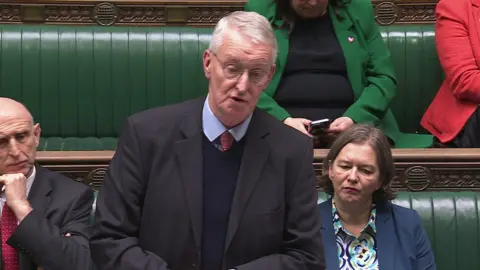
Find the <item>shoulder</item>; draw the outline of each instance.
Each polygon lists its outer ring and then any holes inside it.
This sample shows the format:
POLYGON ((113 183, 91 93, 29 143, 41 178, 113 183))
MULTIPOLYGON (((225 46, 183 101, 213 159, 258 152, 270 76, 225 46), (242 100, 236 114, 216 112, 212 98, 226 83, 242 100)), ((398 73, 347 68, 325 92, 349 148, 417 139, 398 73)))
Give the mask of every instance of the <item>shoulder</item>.
POLYGON ((275 0, 248 0, 245 6, 245 11, 251 11, 256 12, 264 16, 268 19, 270 20, 271 19, 275 16, 276 12, 276 5, 274 1, 275 0))
POLYGON ((420 217, 417 211, 413 209, 411 209, 391 203, 389 203, 392 214, 393 217, 398 229, 409 232, 409 234, 415 232, 418 228, 422 226, 421 223, 420 217))
POLYGON ((138 127, 155 127, 155 126, 167 123, 176 123, 180 119, 186 115, 200 111, 201 112, 205 100, 205 96, 200 98, 194 99, 178 103, 162 106, 156 107, 139 112, 132 115, 127 120, 132 124, 138 127))
MULTIPOLYGON (((472 0, 442 0, 437 3, 435 11, 437 19, 437 25, 440 20, 446 18, 461 21, 465 21, 469 12, 471 12, 472 0)), ((476 1, 478 0, 473 0, 476 1)), ((480 1, 479 2, 480 5, 480 1)))
POLYGON ((476 0, 441 0, 437 3, 436 8, 436 13, 440 12, 441 13, 451 11, 456 12, 460 12, 465 13, 469 10, 471 9, 467 8, 472 5, 472 2, 478 1, 480 5, 480 1, 476 0))
POLYGON ((201 114, 205 98, 205 97, 195 99, 186 101, 179 103, 156 107, 136 113, 127 118, 122 129, 121 136, 123 138, 129 138, 136 137, 137 141, 149 142, 158 138, 158 134, 164 134, 163 138, 170 137, 166 134, 177 134, 185 119, 195 118, 197 115, 200 122, 201 118, 201 114))
POLYGON ((85 197, 88 201, 90 196, 93 202, 93 190, 88 186, 82 182, 78 182, 62 174, 45 168, 41 166, 37 166, 37 174, 34 181, 49 181, 52 187, 53 195, 52 195, 54 199, 59 199, 66 202, 76 200, 80 197, 85 197))
POLYGON ((371 17, 375 16, 374 15, 374 10, 373 5, 371 1, 357 0, 351 0, 349 1, 345 1, 345 7, 350 13, 354 14, 358 14, 366 16, 367 15, 371 17))
POLYGON ((365 35, 369 33, 374 30, 376 25, 374 8, 371 2, 372 1, 354 0, 345 0, 344 3, 340 8, 340 13, 347 16, 343 19, 349 20, 353 23, 359 25, 360 27, 359 31, 363 32, 365 35))
POLYGON ((318 204, 317 207, 318 212, 321 214, 322 219, 326 218, 326 217, 330 218, 331 215, 330 214, 332 210, 332 199, 330 196, 329 198, 318 204))
POLYGON ((313 144, 312 139, 299 131, 285 124, 268 113, 258 108, 254 111, 262 123, 268 130, 269 134, 268 137, 268 141, 274 154, 284 157, 290 157, 297 158, 305 154, 306 152, 313 157, 313 144))

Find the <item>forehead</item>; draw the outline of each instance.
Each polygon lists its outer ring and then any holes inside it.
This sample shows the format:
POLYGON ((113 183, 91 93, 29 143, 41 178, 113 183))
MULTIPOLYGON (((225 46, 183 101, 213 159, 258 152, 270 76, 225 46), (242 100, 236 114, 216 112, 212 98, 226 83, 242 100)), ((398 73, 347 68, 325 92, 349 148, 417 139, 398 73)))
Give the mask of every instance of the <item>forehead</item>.
POLYGON ((0 137, 3 137, 12 135, 21 132, 29 131, 33 126, 33 124, 30 120, 22 118, 14 117, 0 117, 0 137))
POLYGON ((227 56, 232 57, 243 59, 269 59, 272 55, 272 49, 270 45, 262 42, 256 41, 249 37, 234 31, 230 31, 225 34, 219 50, 220 53, 227 56))
POLYGON ((377 165, 377 159, 376 154, 373 148, 368 144, 357 144, 349 143, 341 150, 336 159, 338 160, 370 165, 375 166, 377 165))

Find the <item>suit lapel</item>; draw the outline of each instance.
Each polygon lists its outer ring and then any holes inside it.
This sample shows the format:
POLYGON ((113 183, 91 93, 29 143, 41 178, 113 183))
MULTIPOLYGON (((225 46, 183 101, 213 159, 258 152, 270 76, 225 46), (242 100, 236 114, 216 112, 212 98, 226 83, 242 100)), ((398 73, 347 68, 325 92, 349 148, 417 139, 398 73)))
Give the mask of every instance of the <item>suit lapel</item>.
MULTIPOLYGON (((28 196, 28 200, 32 208, 36 211, 41 213, 45 215, 46 210, 49 204, 51 199, 50 194, 52 190, 52 186, 46 170, 43 167, 36 165, 36 175, 28 196)), ((34 265, 31 257, 20 252, 19 253, 19 264, 21 270, 27 270, 34 269, 34 265)))
POLYGON ((334 231, 332 217, 332 198, 319 205, 320 213, 322 221, 322 228, 321 226, 324 250, 325 257, 327 266, 327 269, 335 270, 339 270, 339 264, 338 259, 336 237, 334 231))
POLYGON ((392 239, 395 235, 394 227, 392 221, 390 207, 392 206, 388 203, 387 203, 377 205, 377 210, 376 231, 377 251, 378 263, 382 269, 389 270, 393 270, 395 265, 394 260, 395 249, 396 243, 392 239))
POLYGON ((44 168, 40 166, 36 166, 36 175, 28 196, 28 200, 33 209, 44 214, 46 209, 50 202, 50 193, 52 189, 52 186, 47 174, 48 173, 44 168))
POLYGON ((203 164, 202 145, 203 135, 201 121, 201 112, 203 104, 199 102, 199 105, 194 108, 200 110, 198 112, 194 112, 186 115, 182 124, 181 130, 186 139, 176 142, 175 147, 175 153, 177 158, 179 171, 180 171, 187 202, 191 222, 195 241, 198 249, 201 248, 202 222, 203 178, 203 164))
POLYGON ((268 130, 264 127, 265 122, 261 119, 265 116, 261 113, 258 113, 258 107, 253 115, 246 135, 245 142, 240 169, 230 213, 226 238, 225 251, 227 251, 236 232, 240 221, 251 194, 254 189, 257 182, 260 178, 263 169, 270 153, 265 137, 268 135, 268 130))

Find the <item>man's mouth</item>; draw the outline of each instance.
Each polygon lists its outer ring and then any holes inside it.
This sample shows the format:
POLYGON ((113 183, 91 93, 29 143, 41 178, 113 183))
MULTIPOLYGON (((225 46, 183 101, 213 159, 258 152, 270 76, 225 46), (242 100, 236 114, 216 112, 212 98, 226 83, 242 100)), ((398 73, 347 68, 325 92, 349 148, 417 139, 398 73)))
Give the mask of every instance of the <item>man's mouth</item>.
POLYGON ((239 102, 245 102, 245 100, 241 98, 237 97, 231 97, 234 101, 239 102))
POLYGON ((11 167, 16 167, 23 166, 26 162, 27 161, 22 161, 20 162, 13 163, 7 166, 11 167))

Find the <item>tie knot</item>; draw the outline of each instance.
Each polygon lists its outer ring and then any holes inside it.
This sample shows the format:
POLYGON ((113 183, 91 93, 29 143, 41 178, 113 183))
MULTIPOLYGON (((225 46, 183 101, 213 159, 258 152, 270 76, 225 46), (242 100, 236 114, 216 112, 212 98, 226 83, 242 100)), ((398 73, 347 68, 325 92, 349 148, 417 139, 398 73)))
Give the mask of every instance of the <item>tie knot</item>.
POLYGON ((226 131, 220 135, 220 139, 221 151, 226 151, 230 149, 233 143, 234 138, 233 137, 231 133, 227 131, 226 131))

